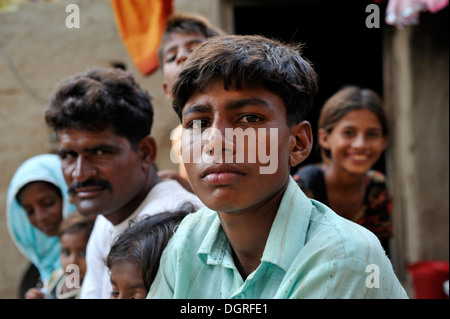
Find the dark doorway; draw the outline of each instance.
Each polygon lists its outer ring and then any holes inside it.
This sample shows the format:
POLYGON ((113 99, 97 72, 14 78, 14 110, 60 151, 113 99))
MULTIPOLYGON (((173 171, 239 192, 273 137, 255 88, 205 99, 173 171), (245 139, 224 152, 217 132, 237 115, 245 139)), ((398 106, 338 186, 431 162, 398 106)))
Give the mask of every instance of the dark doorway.
MULTIPOLYGON (((330 0, 312 1, 244 1, 235 1, 233 5, 234 15, 234 30, 236 34, 259 34, 279 39, 288 42, 300 42, 304 44, 303 52, 305 57, 312 62, 319 76, 319 92, 309 119, 312 125, 315 139, 317 128, 317 121, 320 110, 325 100, 343 86, 353 84, 370 88, 382 95, 382 31, 384 24, 384 18, 385 6, 379 4, 380 12, 380 28, 373 28, 369 29, 366 25, 366 19, 372 12, 366 12, 367 5, 375 3, 371 0, 337 1, 330 0)), ((320 155, 316 146, 310 157, 300 165, 322 161, 320 155)), ((374 168, 385 173, 384 155, 374 168)))

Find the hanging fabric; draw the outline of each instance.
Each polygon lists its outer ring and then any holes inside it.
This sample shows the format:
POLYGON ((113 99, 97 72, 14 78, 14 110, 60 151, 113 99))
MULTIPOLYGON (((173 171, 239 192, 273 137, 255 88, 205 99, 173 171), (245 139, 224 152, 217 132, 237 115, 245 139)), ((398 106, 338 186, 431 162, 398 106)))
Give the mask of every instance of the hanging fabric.
POLYGON ((143 75, 148 75, 157 69, 159 64, 157 52, 166 23, 168 17, 173 11, 173 0, 110 0, 114 13, 116 24, 123 42, 131 59, 135 65, 143 75))

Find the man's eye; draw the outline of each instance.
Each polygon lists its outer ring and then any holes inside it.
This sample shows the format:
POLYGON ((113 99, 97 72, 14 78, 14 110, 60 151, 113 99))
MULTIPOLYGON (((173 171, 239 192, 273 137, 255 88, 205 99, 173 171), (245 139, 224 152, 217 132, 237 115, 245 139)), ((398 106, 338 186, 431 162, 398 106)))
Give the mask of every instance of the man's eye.
POLYGON ((72 152, 64 152, 60 153, 60 158, 63 160, 71 160, 76 158, 76 154, 72 152))
POLYGON ((109 154, 107 153, 111 153, 109 151, 102 149, 97 149, 96 151, 95 149, 94 155, 97 156, 103 156, 109 154))

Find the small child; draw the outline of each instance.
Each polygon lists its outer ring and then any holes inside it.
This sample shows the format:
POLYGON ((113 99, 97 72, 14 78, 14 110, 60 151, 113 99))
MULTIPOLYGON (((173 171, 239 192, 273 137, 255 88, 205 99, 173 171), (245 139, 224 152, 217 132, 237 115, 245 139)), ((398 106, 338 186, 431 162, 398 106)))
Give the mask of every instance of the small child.
POLYGON ((176 212, 166 212, 144 217, 143 219, 136 220, 120 235, 116 239, 105 261, 106 265, 110 271, 110 278, 112 286, 111 299, 145 299, 158 269, 160 257, 169 240, 172 236, 176 228, 182 220, 191 210, 182 209, 176 212))
POLYGON ((61 251, 60 256, 62 268, 55 270, 41 289, 37 288, 32 288, 27 291, 25 295, 25 299, 78 299, 81 290, 81 286, 86 270, 86 261, 85 263, 86 248, 90 234, 94 225, 94 219, 84 217, 76 211, 61 223, 58 233, 61 245, 61 251))

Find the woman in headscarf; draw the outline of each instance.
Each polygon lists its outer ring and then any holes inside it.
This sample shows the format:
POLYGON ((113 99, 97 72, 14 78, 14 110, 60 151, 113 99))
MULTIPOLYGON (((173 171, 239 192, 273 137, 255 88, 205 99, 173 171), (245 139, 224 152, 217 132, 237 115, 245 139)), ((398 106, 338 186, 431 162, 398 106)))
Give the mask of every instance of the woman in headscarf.
POLYGON ((68 188, 63 177, 59 156, 52 154, 43 154, 28 159, 18 168, 10 182, 7 195, 7 224, 10 235, 18 248, 33 265, 38 269, 42 282, 46 281, 54 270, 61 267, 60 258, 60 252, 61 248, 58 236, 58 229, 63 219, 73 212, 76 207, 69 202, 68 188))

